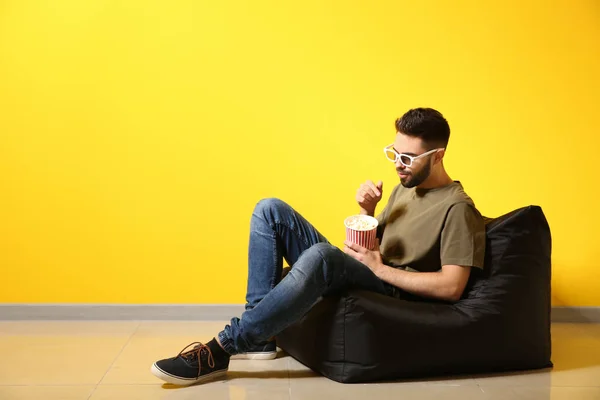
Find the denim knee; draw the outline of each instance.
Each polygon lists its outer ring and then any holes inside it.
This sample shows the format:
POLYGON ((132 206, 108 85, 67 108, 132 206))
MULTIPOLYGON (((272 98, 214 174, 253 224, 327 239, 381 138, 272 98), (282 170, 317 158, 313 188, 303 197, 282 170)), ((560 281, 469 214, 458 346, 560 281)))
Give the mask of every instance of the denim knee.
POLYGON ((334 269, 336 265, 343 261, 340 250, 336 247, 329 243, 323 242, 313 245, 302 254, 302 256, 305 260, 298 267, 302 269, 309 276, 320 273, 327 284, 331 283, 334 269))
POLYGON ((320 255, 321 259, 322 257, 325 262, 328 262, 337 257, 340 250, 332 244, 324 242, 320 242, 322 243, 317 243, 310 247, 307 251, 314 252, 320 255))
POLYGON ((272 222, 279 222, 277 219, 283 209, 287 208, 289 206, 284 202, 277 198, 266 198, 259 201, 256 205, 253 214, 267 221, 272 222))

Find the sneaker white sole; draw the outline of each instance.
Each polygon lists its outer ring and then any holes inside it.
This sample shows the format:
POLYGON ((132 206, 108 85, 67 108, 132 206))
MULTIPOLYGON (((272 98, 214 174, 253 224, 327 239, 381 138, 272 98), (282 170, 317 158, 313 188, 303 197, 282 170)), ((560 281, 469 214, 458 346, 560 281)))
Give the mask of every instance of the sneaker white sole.
POLYGON ((227 369, 215 371, 197 378, 183 378, 172 375, 162 370, 154 363, 151 368, 151 373, 160 379, 168 383, 181 386, 187 386, 208 381, 214 379, 221 377, 226 375, 227 369))
POLYGON ((268 360, 275 359, 277 356, 277 352, 252 352, 250 353, 241 353, 234 355, 230 356, 230 360, 268 360))

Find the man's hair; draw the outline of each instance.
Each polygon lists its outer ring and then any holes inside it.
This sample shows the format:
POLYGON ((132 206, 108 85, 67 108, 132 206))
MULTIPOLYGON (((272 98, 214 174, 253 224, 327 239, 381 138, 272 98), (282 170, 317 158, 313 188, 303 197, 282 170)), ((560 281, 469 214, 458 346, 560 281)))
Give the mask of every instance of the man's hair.
POLYGON ((441 113, 431 108, 416 108, 408 111, 400 118, 395 121, 396 131, 412 137, 417 137, 421 139, 427 150, 438 148, 446 148, 448 144, 450 133, 450 128, 448 123, 441 113))

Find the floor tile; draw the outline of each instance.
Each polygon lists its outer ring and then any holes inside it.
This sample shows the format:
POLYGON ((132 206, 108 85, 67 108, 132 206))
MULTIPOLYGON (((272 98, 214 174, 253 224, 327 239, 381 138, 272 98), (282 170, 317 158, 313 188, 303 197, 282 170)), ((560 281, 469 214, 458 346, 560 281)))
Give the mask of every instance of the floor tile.
POLYGON ((600 387, 528 387, 524 386, 520 387, 514 387, 482 386, 481 388, 485 395, 484 400, 504 400, 506 399, 517 400, 600 400, 600 387))
POLYGON ((289 386, 285 383, 270 382, 266 380, 251 379, 246 381, 239 380, 231 381, 218 381, 187 387, 178 387, 166 384, 162 385, 103 385, 98 387, 89 400, 112 400, 116 399, 139 400, 167 399, 172 400, 196 400, 200 399, 221 400, 289 400, 289 386))
POLYGON ((53 322, 26 323, 14 324, 2 323, 3 333, 0 338, 0 385, 95 385, 100 381, 129 339, 138 323, 125 323, 53 322))
POLYGON ((600 341, 600 324, 579 324, 582 331, 585 334, 594 339, 600 341))
POLYGON ((38 400, 42 399, 47 400, 87 400, 94 389, 94 386, 0 386, 0 399, 7 400, 38 400))
POLYGON ((306 372, 306 373, 316 377, 321 376, 292 357, 286 354, 287 353, 282 353, 284 354, 283 358, 288 361, 287 362, 287 367, 290 372, 297 371, 306 372))
POLYGON ((548 369, 534 371, 512 372, 475 376, 475 381, 482 386, 505 386, 510 387, 519 386, 556 387, 600 387, 600 366, 589 366, 584 368, 568 368, 552 370, 548 369))
POLYGON ((323 378, 307 378, 300 380, 290 380, 291 400, 312 400, 316 398, 331 400, 373 399, 382 400, 388 399, 393 400, 401 399, 405 400, 414 399, 424 400, 433 399, 437 400, 441 398, 450 400, 467 398, 471 400, 483 399, 483 393, 478 386, 413 385, 392 384, 384 383, 352 384, 339 383, 323 378))

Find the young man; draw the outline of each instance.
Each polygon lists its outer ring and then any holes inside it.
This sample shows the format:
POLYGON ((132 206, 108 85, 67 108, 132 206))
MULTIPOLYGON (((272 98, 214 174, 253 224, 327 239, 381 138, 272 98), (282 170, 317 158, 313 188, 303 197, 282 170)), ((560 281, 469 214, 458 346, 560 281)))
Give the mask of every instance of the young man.
MULTIPOLYGON (((346 241, 343 251, 332 245, 315 228, 290 206, 277 199, 267 199, 258 202, 251 219, 249 251, 249 272, 245 311, 240 318, 235 318, 207 344, 192 343, 176 356, 158 361, 151 368, 153 375, 178 386, 203 382, 226 373, 230 358, 275 358, 276 346, 273 337, 304 315, 320 297, 349 287, 370 290, 386 295, 399 296, 406 293, 450 302, 459 301, 467 283, 471 267, 483 268, 485 231, 483 219, 458 181, 453 181, 444 169, 443 160, 450 134, 448 123, 440 113, 432 109, 420 108, 409 111, 395 122, 397 132, 394 143, 384 148, 385 156, 394 163, 401 182, 393 189, 387 206, 377 217, 379 222, 378 235, 382 243, 372 251, 346 241), (282 280, 283 257, 292 268, 282 280)), ((356 197, 362 214, 374 215, 377 203, 381 200, 383 184, 369 181, 359 187, 356 197)))

